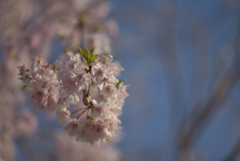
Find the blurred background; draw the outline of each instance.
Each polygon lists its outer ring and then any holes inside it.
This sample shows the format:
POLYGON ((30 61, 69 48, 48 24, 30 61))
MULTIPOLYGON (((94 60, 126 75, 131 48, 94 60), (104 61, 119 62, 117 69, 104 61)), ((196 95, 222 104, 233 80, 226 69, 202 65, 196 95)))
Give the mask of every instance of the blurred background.
POLYGON ((0 0, 0 60, 1 66, 0 89, 0 136, 0 161, 23 160, 33 161, 44 160, 78 161, 97 160, 146 161, 233 161, 240 160, 240 86, 239 82, 240 70, 240 0, 215 0, 211 1, 203 0, 194 1, 188 0, 128 0, 94 1, 97 5, 91 6, 84 11, 90 21, 87 25, 93 28, 87 33, 93 33, 100 23, 105 25, 96 32, 107 34, 112 44, 112 51, 115 60, 119 61, 125 70, 120 75, 130 86, 127 90, 129 94, 123 108, 123 113, 120 117, 123 128, 117 138, 103 148, 110 149, 107 155, 112 154, 112 158, 106 157, 99 147, 89 147, 67 140, 62 127, 58 125, 55 116, 46 112, 38 113, 35 107, 30 104, 21 88, 21 83, 17 78, 17 70, 16 65, 28 65, 31 57, 42 56, 52 63, 61 55, 64 47, 70 47, 80 43, 78 31, 74 28, 75 22, 67 18, 67 22, 63 19, 80 13, 81 9, 88 6, 88 0, 73 0, 69 1, 45 0, 40 1, 36 0, 0 0), (62 155, 75 155, 72 159, 62 155), (98 158, 92 158, 95 154, 98 158), (83 155, 87 157, 79 157, 83 155))

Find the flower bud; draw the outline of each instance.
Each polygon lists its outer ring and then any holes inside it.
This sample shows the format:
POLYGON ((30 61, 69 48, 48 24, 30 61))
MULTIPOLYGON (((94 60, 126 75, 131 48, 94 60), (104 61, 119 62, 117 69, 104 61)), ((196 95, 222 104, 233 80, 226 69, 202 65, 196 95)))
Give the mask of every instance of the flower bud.
POLYGON ((83 101, 84 105, 89 106, 90 102, 90 96, 86 94, 83 99, 83 101))

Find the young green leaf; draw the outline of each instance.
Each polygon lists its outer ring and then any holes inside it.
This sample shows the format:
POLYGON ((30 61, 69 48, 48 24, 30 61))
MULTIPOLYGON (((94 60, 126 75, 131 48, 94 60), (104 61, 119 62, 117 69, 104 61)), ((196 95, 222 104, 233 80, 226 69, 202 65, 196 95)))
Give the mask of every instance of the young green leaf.
POLYGON ((63 52, 68 53, 66 52, 70 52, 71 51, 67 48, 65 48, 64 47, 63 52))
POLYGON ((78 48, 81 54, 84 55, 85 53, 81 47, 79 45, 78 48))
POLYGON ((89 65, 89 61, 90 55, 88 50, 86 50, 86 53, 79 45, 78 48, 83 57, 87 62, 89 65))
POLYGON ((27 87, 25 84, 22 88, 22 90, 25 90, 27 87))
POLYGON ((86 52, 85 52, 87 56, 87 59, 90 60, 91 54, 89 50, 87 49, 89 48, 86 48, 86 52))
POLYGON ((121 83, 125 81, 126 80, 119 80, 119 82, 115 85, 117 89, 118 89, 121 83))
POLYGON ((92 55, 95 49, 94 47, 91 47, 90 51, 91 55, 92 55))
POLYGON ((94 48, 93 48, 89 51, 87 47, 85 51, 79 46, 78 47, 78 48, 82 55, 85 60, 87 61, 88 65, 92 65, 92 62, 99 56, 97 55, 91 56, 91 54, 94 50, 94 48))
POLYGON ((91 56, 91 63, 95 60, 97 60, 95 59, 99 56, 97 55, 93 55, 95 56, 91 56))

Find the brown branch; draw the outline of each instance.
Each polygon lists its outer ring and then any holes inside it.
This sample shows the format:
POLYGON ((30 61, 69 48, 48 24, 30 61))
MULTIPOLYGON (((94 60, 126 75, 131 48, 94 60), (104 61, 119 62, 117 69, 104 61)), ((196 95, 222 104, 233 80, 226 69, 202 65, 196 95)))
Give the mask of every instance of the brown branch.
POLYGON ((227 156, 223 161, 233 161, 239 156, 240 152, 240 140, 238 140, 238 141, 231 150, 227 156))
MULTIPOLYGON (((228 95, 231 90, 235 84, 239 81, 239 74, 238 72, 240 68, 240 58, 239 56, 240 50, 239 46, 240 42, 240 28, 239 28, 235 43, 235 55, 233 56, 234 60, 232 65, 232 69, 229 69, 227 73, 223 74, 225 75, 221 82, 218 85, 211 97, 203 108, 203 110, 199 112, 197 111, 201 106, 197 105, 193 110, 190 115, 183 120, 179 130, 180 136, 178 142, 179 140, 179 148, 184 151, 185 150, 190 148, 197 140, 201 135, 206 128, 208 124, 206 123, 213 117, 211 117, 221 104, 223 102, 228 98, 228 95), (187 123, 192 122, 189 127, 187 123)), ((240 140, 234 147, 227 157, 226 158, 227 160, 232 158, 234 159, 239 154, 240 150, 240 140)))
POLYGON ((199 137, 201 133, 200 131, 206 123, 210 118, 210 117, 222 102, 226 99, 231 88, 235 83, 234 79, 236 79, 234 77, 228 74, 226 74, 226 76, 224 80, 220 83, 212 96, 206 104, 203 110, 199 112, 196 111, 200 108, 200 104, 197 105, 193 110, 193 112, 191 112, 190 116, 183 120, 183 122, 179 130, 185 129, 186 130, 182 132, 184 133, 180 133, 179 144, 180 148, 187 148, 197 140, 197 136, 199 137), (193 122, 190 126, 188 129, 188 125, 187 125, 190 121, 193 122))

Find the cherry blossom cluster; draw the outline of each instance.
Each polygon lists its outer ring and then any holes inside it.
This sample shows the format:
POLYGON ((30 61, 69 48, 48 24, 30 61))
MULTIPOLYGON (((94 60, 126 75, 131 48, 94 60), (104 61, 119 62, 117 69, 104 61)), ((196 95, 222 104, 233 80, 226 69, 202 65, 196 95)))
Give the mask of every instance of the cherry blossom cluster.
POLYGON ((118 80, 116 77, 123 68, 113 61, 112 55, 105 54, 99 55, 94 55, 94 49, 90 50, 86 49, 85 51, 79 47, 80 53, 73 54, 73 52, 68 51, 67 54, 60 59, 56 61, 54 65, 49 64, 44 60, 39 57, 35 58, 30 69, 26 68, 24 65, 19 67, 19 74, 24 83, 23 89, 27 90, 28 93, 33 104, 37 105, 40 110, 45 109, 49 111, 55 111, 60 125, 64 126, 70 136, 76 136, 77 140, 85 141, 92 144, 96 142, 99 143, 108 140, 115 135, 115 130, 121 129, 119 125, 121 123, 118 117, 121 113, 122 108, 125 99, 128 95, 126 91, 127 86, 123 84, 123 80, 118 80), (74 106, 72 112, 69 110, 70 106, 74 106))
POLYGON ((53 66, 49 64, 44 60, 39 57, 35 57, 37 58, 33 60, 33 63, 30 69, 26 69, 24 65, 19 67, 20 75, 25 84, 22 88, 27 90, 30 96, 31 100, 34 105, 37 105, 40 110, 45 109, 52 111, 55 110, 56 107, 58 103, 59 97, 59 89, 57 77, 57 70, 53 66))
MULTIPOLYGON (((61 43, 62 46, 68 48, 76 53, 77 49, 76 44, 90 48, 95 47, 93 54, 111 53, 111 43, 118 34, 118 27, 115 21, 107 18, 111 5, 107 0, 42 0, 38 1, 24 0, 13 1, 9 0, 1 0, 1 4, 0 11, 1 15, 0 22, 0 46, 1 56, 0 69, 2 76, 0 79, 0 117, 0 138, 1 142, 0 151, 0 160, 9 161, 13 161, 15 156, 15 149, 14 139, 18 139, 24 136, 28 138, 32 133, 36 132, 40 133, 41 130, 37 131, 38 127, 37 116, 34 109, 30 110, 28 102, 22 93, 21 88, 29 93, 33 104, 37 106, 39 110, 55 111, 61 107, 66 106, 68 110, 78 108, 84 108, 87 106, 83 104, 83 93, 88 91, 88 86, 79 90, 80 92, 67 95, 63 93, 69 91, 63 86, 64 80, 59 79, 64 76, 59 75, 59 67, 47 63, 42 59, 47 59, 53 42, 61 43), (20 67, 21 78, 25 84, 23 87, 19 79, 16 68, 24 63, 25 66, 20 67)), ((92 83, 92 74, 89 73, 85 76, 91 76, 91 92, 89 95, 93 101, 95 87, 92 83)), ((27 145, 23 142, 18 145, 25 147, 27 145)), ((49 119, 55 118, 54 115, 49 114, 49 119)), ((77 112, 70 116, 74 119, 77 112)), ((28 152, 31 156, 35 153, 28 152)), ((80 117, 86 117, 85 113, 80 117)), ((42 127, 46 129, 50 125, 42 127)), ((64 57, 70 59, 69 55, 64 57)), ((80 56, 75 55, 79 60, 80 56)), ((84 62, 82 57, 80 62, 84 62)), ((64 122, 64 120, 59 120, 59 122, 64 122)), ((61 62, 65 62, 62 58, 61 62)), ((86 100, 90 99, 86 97, 86 100)))

